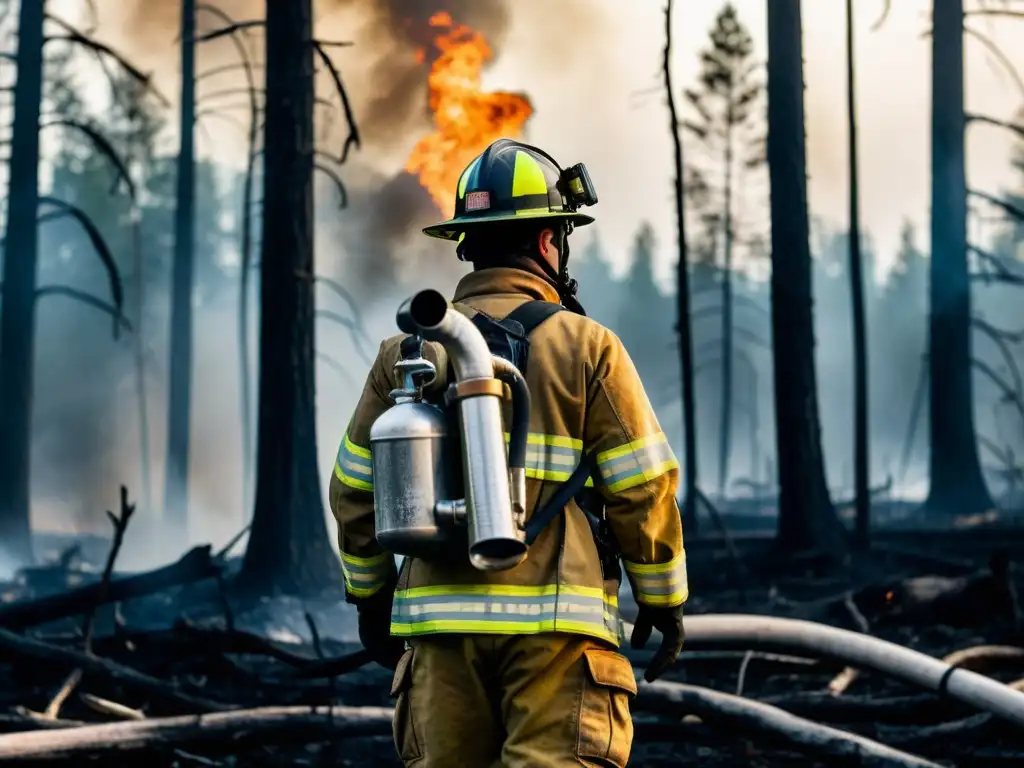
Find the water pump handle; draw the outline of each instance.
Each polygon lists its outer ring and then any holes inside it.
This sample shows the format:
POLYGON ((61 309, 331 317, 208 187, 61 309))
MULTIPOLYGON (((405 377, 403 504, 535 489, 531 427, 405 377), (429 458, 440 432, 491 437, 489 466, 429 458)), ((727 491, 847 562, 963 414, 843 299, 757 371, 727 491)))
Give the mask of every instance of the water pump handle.
POLYGON ((401 387, 392 391, 389 396, 395 403, 404 402, 416 402, 422 400, 422 390, 436 379, 436 369, 433 363, 422 356, 423 344, 423 339, 417 336, 410 336, 401 342, 401 357, 392 368, 402 383, 401 387))

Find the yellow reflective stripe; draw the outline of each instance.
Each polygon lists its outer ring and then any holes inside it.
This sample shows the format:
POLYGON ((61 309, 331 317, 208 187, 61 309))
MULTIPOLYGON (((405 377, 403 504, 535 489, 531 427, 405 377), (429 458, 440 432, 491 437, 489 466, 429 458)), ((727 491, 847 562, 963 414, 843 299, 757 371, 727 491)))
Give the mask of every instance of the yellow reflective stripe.
POLYGON ((337 464, 335 467, 335 474, 341 482, 355 489, 372 492, 373 488, 372 481, 365 481, 346 474, 337 464))
POLYGON ((470 633, 533 634, 543 632, 567 632, 595 636, 614 644, 618 642, 619 621, 616 594, 606 594, 602 588, 550 585, 438 585, 400 590, 394 596, 391 633, 400 637, 438 633, 470 633))
POLYGON ((353 555, 341 551, 341 558, 345 564, 357 567, 368 568, 374 568, 393 560, 393 556, 390 552, 385 552, 366 558, 353 555))
POLYGON ((343 440, 345 448, 355 456, 369 460, 371 459, 371 453, 369 449, 363 448, 353 443, 348 436, 346 431, 343 440))
POLYGON ((513 198, 532 195, 546 195, 548 191, 548 184, 542 168, 538 162, 528 153, 523 151, 517 151, 515 155, 511 194, 513 198))
POLYGON ((622 560, 628 575, 637 601, 651 605, 672 606, 685 602, 688 597, 688 583, 685 551, 666 563, 654 564, 640 564, 622 560))
POLYGON ((391 553, 385 552, 369 557, 361 557, 341 552, 342 568, 346 590, 351 594, 357 597, 368 597, 380 590, 386 583, 394 566, 394 558, 391 553))
POLYGON ((600 598, 612 605, 617 605, 617 595, 607 593, 601 588, 552 584, 539 586, 494 584, 471 584, 469 585, 440 585, 413 587, 396 592, 396 598, 407 598, 457 595, 485 595, 503 597, 540 597, 560 594, 581 597, 600 598))
POLYGON ((550 207, 541 207, 537 208, 528 208, 520 209, 515 211, 516 216, 530 217, 545 216, 550 215, 552 212, 550 207))
POLYGON ((465 169, 458 182, 458 197, 461 199, 465 197, 466 192, 469 179, 474 170, 476 169, 480 162, 482 155, 474 159, 472 163, 465 169))
POLYGON ((601 478, 608 491, 613 493, 637 486, 659 477, 667 472, 678 468, 678 463, 664 434, 660 432, 599 453, 596 457, 601 478))
POLYGON ((353 443, 346 432, 339 447, 334 470, 335 475, 342 483, 358 490, 373 491, 372 462, 370 450, 357 445, 353 443))
MULTIPOLYGON (((564 482, 568 479, 582 457, 583 447, 582 440, 565 436, 530 432, 527 437, 526 476, 538 480, 554 482, 564 482)), ((506 444, 510 439, 510 433, 505 433, 506 444)), ((592 487, 593 481, 588 478, 586 485, 592 487)))

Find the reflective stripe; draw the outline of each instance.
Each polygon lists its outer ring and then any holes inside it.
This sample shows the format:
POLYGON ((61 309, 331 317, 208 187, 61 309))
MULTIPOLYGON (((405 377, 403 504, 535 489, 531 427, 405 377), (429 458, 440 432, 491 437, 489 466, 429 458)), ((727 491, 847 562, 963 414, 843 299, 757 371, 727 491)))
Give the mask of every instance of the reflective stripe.
MULTIPOLYGON (((582 455, 582 440, 561 436, 538 433, 529 433, 527 440, 526 467, 526 476, 535 479, 556 482, 563 482, 568 479, 578 464, 582 455)), ((509 433, 505 433, 506 444, 510 439, 509 433)), ((588 479, 586 486, 593 486, 592 480, 588 479)))
POLYGON ((476 158, 464 171, 458 182, 458 195, 459 199, 465 198, 468 183, 470 178, 478 169, 482 155, 476 158))
POLYGON ((599 453, 596 458, 601 477, 609 492, 613 493, 637 486, 654 479, 673 469, 678 469, 678 464, 664 434, 660 432, 654 435, 599 453))
POLYGON ((619 636, 619 621, 616 595, 605 593, 602 589, 553 585, 542 586, 484 585, 453 585, 417 587, 396 592, 393 604, 391 634, 401 636, 448 633, 534 634, 544 632, 563 632, 593 636, 617 645, 619 636))
POLYGON ((356 597, 369 597, 381 589, 386 583, 394 567, 394 559, 392 554, 387 552, 368 558, 359 557, 343 552, 341 554, 343 575, 347 592, 356 597))
POLYGON ((522 151, 516 151, 514 161, 511 197, 519 197, 537 195, 548 195, 548 185, 543 169, 536 159, 526 152, 522 151))
POLYGON ((372 463, 370 451, 355 444, 351 441, 346 433, 339 447, 334 471, 339 480, 343 483, 358 490, 373 491, 372 463))
POLYGON ((685 602, 688 597, 688 586, 685 551, 666 564, 638 564, 627 561, 623 561, 631 582, 636 600, 650 605, 665 606, 675 606, 685 602))

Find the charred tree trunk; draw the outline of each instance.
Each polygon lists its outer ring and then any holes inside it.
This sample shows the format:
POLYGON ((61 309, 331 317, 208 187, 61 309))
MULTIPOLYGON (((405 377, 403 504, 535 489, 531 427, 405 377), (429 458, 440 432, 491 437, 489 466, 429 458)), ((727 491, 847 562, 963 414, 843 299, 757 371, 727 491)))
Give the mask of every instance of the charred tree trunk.
POLYGON ((697 530, 696 506, 697 470, 696 426, 694 388, 694 370, 690 305, 690 294, 684 207, 685 201, 683 184, 684 164, 678 117, 671 74, 672 30, 672 0, 668 0, 665 13, 666 35, 663 62, 663 73, 670 114, 670 127, 674 150, 674 190, 678 245, 676 311, 681 377, 681 388, 684 440, 685 494, 683 510, 684 529, 694 535, 697 530))
POLYGON ((261 301, 256 494, 252 528, 240 578, 241 585, 252 590, 308 594, 338 582, 341 574, 329 543, 318 478, 315 420, 314 339, 314 285, 308 276, 315 274, 313 246, 314 78, 311 0, 268 1, 266 5, 266 103, 264 143, 264 193, 260 293, 261 301))
POLYGON ((832 505, 826 484, 821 446, 814 360, 813 306, 807 201, 803 91, 801 0, 767 0, 768 41, 768 126, 767 149, 770 182, 772 266, 771 290, 779 496, 778 548, 789 551, 816 549, 834 554, 845 548, 844 533, 832 505))
POLYGON ((932 174, 929 343, 930 406, 930 491, 926 505, 929 510, 950 514, 971 514, 994 507, 982 475, 974 430, 970 321, 971 303, 967 261, 965 150, 964 139, 963 0, 947 0, 933 3, 932 68, 932 174))
POLYGON ((847 46, 847 95, 849 158, 849 275, 851 295, 854 379, 854 481, 856 524, 855 538, 858 546, 865 549, 869 546, 871 501, 870 492, 868 370, 859 211, 859 177, 857 135, 854 36, 853 25, 853 0, 846 0, 847 46))
POLYGON ((732 191, 733 143, 734 138, 732 106, 734 95, 730 92, 728 96, 729 112, 726 118, 726 142, 724 156, 724 252, 721 294, 722 372, 719 436, 718 492, 720 503, 724 503, 727 490, 729 463, 731 448, 734 370, 733 365, 733 298, 732 294, 733 242, 732 191))
POLYGON ((181 76, 180 143, 177 171, 174 260, 172 270, 172 295, 170 345, 167 448, 165 478, 165 527, 175 546, 185 546, 188 536, 188 482, 189 466, 193 324, 192 309, 195 236, 194 211, 195 37, 196 0, 183 0, 181 22, 181 76))
POLYGON ((3 271, 4 296, 0 305, 0 559, 5 565, 18 566, 31 563, 33 559, 30 517, 30 465, 35 333, 35 296, 37 284, 39 123, 43 72, 43 1, 20 3, 18 37, 17 78, 14 90, 14 113, 12 130, 3 271))

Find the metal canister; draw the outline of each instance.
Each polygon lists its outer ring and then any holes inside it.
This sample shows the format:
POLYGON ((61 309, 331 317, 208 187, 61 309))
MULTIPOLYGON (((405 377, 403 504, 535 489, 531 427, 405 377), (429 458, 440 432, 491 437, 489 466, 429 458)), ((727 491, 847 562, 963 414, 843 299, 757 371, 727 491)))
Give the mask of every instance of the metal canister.
POLYGON ((439 408, 423 402, 400 402, 380 416, 372 426, 370 436, 374 483, 376 537, 381 546, 394 553, 413 557, 434 558, 456 554, 464 559, 467 545, 465 525, 457 508, 451 509, 449 515, 438 514, 438 505, 462 495, 457 476, 458 446, 449 439, 447 419, 439 408))

